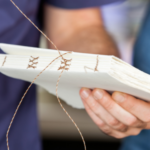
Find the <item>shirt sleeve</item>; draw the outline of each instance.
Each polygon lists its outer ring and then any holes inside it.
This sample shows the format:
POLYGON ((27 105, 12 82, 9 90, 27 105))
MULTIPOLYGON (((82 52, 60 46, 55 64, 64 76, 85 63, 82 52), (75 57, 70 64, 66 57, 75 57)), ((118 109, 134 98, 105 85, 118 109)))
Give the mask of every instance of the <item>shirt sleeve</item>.
POLYGON ((97 7, 107 4, 119 1, 125 1, 123 0, 45 0, 46 2, 47 3, 56 7, 58 7, 68 9, 75 9, 82 8, 93 7, 97 7))

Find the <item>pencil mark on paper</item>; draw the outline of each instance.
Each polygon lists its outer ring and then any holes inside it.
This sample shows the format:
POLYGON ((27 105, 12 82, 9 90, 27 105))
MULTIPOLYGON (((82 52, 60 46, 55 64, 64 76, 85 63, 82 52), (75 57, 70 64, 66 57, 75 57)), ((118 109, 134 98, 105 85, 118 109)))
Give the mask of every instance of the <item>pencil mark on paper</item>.
POLYGON ((94 70, 95 71, 93 72, 98 71, 98 67, 99 61, 98 55, 97 54, 96 65, 94 69, 86 66, 84 66, 85 72, 87 72, 86 69, 94 70))
POLYGON ((58 70, 69 70, 69 67, 71 64, 72 59, 66 60, 68 59, 62 59, 60 67, 59 66, 58 70))
POLYGON ((2 66, 4 66, 5 62, 6 62, 7 56, 5 56, 2 66))
POLYGON ((36 57, 30 56, 29 63, 27 69, 30 68, 31 68, 35 69, 37 66, 39 57, 36 57))

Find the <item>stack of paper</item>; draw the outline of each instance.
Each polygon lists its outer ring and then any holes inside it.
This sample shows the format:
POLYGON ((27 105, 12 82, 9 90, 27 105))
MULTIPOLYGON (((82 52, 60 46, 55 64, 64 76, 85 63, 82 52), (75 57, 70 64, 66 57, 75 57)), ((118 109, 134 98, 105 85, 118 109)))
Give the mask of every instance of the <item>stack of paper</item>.
MULTIPOLYGON (((79 95, 79 91, 81 87, 87 87, 92 89, 97 88, 101 88, 110 91, 119 91, 127 93, 145 100, 150 101, 150 76, 147 74, 133 67, 119 59, 113 56, 98 55, 78 53, 72 52, 62 56, 68 61, 66 63, 67 65, 61 77, 58 89, 58 94, 60 98, 70 105, 76 108, 84 108, 81 99, 79 95)), ((11 77, 31 82, 39 72, 40 72, 53 60, 60 55, 57 50, 44 49, 28 47, 11 45, 5 44, 0 44, 0 48, 7 54, 0 54, 0 62, 1 66, 0 71, 4 74, 11 77)), ((51 93, 55 95, 56 84, 59 76, 64 66, 64 60, 60 57, 52 63, 37 79, 35 82, 36 84, 41 86, 51 93)), ((67 53, 65 51, 61 51, 61 54, 67 53)))

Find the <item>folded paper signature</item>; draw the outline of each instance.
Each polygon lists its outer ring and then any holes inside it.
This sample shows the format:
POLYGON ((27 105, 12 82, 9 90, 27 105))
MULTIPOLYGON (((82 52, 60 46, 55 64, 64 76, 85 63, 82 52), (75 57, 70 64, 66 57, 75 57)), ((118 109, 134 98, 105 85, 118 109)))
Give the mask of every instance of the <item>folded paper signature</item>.
MULTIPOLYGON (((87 87, 92 89, 97 88, 101 88, 110 91, 119 91, 127 93, 140 98, 147 101, 150 101, 150 76, 147 74, 133 67, 119 59, 113 56, 98 55, 78 53, 73 52, 63 55, 66 61, 64 62, 61 57, 57 59, 36 79, 35 84, 39 85, 46 89, 49 93, 55 94, 55 90, 57 81, 59 76, 62 69, 65 69, 61 77, 60 82, 58 88, 58 94, 60 98, 73 107, 78 108, 84 108, 81 99, 79 95, 79 91, 81 87, 87 87)), ((31 82, 39 72, 40 72, 52 61, 59 56, 58 52, 56 50, 44 49, 30 47, 20 46, 5 44, 0 44, 0 48, 7 54, 0 54, 0 72, 5 75, 15 78, 31 82)), ((61 51, 61 54, 67 53, 65 51, 61 51)))

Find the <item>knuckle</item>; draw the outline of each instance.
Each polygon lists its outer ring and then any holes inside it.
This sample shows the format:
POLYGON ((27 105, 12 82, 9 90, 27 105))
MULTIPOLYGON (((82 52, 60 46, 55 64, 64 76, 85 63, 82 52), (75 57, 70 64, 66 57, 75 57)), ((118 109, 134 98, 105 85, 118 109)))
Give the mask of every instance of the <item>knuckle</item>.
POLYGON ((147 124, 147 123, 140 122, 136 127, 139 128, 145 128, 147 124))
POLYGON ((95 101, 96 100, 90 100, 88 103, 88 104, 92 110, 96 110, 97 109, 97 105, 95 101))
POLYGON ((137 119, 135 118, 131 118, 127 120, 127 125, 130 126, 134 126, 137 121, 137 119))
POLYGON ((90 110, 90 108, 86 106, 85 108, 88 113, 90 110))
POLYGON ((126 132, 128 128, 126 125, 122 124, 121 125, 121 126, 116 129, 121 132, 126 132))
POLYGON ((101 129, 104 130, 102 131, 109 135, 113 134, 112 133, 112 130, 108 127, 106 128, 101 129))
POLYGON ((145 129, 150 129, 150 123, 146 123, 144 130, 145 129))
POLYGON ((109 120, 108 124, 111 126, 115 126, 119 124, 119 121, 117 119, 113 118, 109 120))
POLYGON ((135 131, 131 134, 133 135, 137 135, 142 131, 140 129, 135 131))
POLYGON ((115 138, 120 139, 124 138, 126 136, 124 135, 118 134, 114 136, 115 138))
POLYGON ((145 118, 144 116, 143 121, 147 123, 150 122, 150 115, 145 115, 145 118))
MULTIPOLYGON (((135 106, 135 103, 131 103, 130 100, 126 106, 126 109, 129 110, 134 110, 135 106)), ((129 98, 125 99, 128 100, 128 99, 129 98)))
POLYGON ((111 110, 112 109, 114 105, 113 105, 112 101, 109 101, 107 97, 104 97, 103 99, 103 103, 104 107, 108 110, 111 110))
POLYGON ((101 121, 102 122, 98 122, 97 125, 99 128, 104 128, 106 124, 105 123, 101 121))

